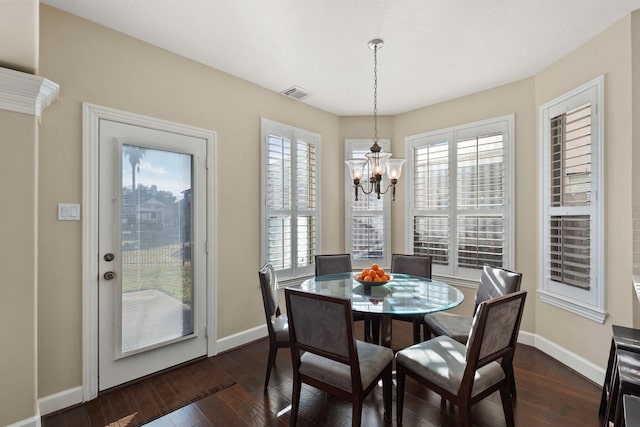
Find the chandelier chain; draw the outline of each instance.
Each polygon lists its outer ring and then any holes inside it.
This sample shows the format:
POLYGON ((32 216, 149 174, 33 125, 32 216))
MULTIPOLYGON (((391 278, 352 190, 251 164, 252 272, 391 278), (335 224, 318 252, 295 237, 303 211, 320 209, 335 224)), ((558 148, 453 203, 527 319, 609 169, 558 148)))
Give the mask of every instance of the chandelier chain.
POLYGON ((377 143, 378 139, 377 132, 377 75, 377 55, 378 45, 375 45, 374 48, 374 143, 377 143))

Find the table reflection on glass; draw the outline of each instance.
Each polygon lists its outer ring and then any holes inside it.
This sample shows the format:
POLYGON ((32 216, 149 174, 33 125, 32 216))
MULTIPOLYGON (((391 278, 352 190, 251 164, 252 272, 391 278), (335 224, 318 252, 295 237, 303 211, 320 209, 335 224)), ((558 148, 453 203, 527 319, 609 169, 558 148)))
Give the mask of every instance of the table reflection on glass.
POLYGON ((449 309, 458 306, 464 299, 463 294, 456 288, 440 281, 396 273, 392 274, 391 280, 381 285, 366 285, 359 282, 355 279, 358 273, 339 273, 312 278, 303 282, 300 287, 303 291, 321 294, 350 298, 353 310, 358 312, 381 316, 381 344, 390 347, 391 343, 391 315, 407 315, 426 314, 449 309))

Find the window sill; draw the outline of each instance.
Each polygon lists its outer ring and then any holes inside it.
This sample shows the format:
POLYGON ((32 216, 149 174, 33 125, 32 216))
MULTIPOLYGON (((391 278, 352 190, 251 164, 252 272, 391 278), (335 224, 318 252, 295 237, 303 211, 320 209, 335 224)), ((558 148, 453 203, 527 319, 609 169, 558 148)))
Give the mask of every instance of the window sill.
POLYGON ((538 290, 542 302, 552 305, 588 319, 598 323, 603 324, 607 316, 607 314, 590 306, 582 304, 578 302, 564 298, 554 293, 542 290, 538 290))
POLYGON ((438 280, 450 285, 460 287, 474 289, 478 289, 478 280, 474 279, 452 276, 434 274, 432 279, 438 280))
POLYGON ((296 287, 301 285, 301 283, 310 278, 314 276, 304 276, 302 277, 292 277, 281 280, 278 280, 278 287, 279 289, 283 289, 287 287, 296 287))

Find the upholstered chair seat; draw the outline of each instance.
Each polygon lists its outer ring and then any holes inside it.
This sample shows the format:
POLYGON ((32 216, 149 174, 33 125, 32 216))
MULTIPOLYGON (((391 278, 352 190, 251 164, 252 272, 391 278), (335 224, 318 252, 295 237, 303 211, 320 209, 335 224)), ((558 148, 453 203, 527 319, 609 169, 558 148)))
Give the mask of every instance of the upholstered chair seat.
POLYGON ((512 370, 513 358, 526 296, 526 292, 520 291, 482 302, 476 311, 466 345, 448 336, 441 336, 409 347, 396 353, 397 383, 397 424, 402 425, 406 375, 437 393, 458 407, 462 426, 471 427, 471 406, 499 390, 507 427, 514 426, 509 374, 512 370))
MULTIPOLYGON (((440 336, 430 340, 414 345, 398 352, 396 356, 398 361, 424 379, 454 394, 458 393, 466 368, 466 346, 447 336, 440 336)), ((475 396, 501 381, 505 378, 505 374, 500 364, 494 361, 480 368, 475 372, 471 397, 475 396)))
MULTIPOLYGON (((486 265, 484 265, 475 299, 474 313, 477 311, 479 304, 485 301, 519 291, 521 286, 522 274, 518 272, 514 272, 503 268, 486 265)), ((448 336, 458 341, 463 344, 467 343, 472 324, 473 318, 444 312, 439 312, 424 315, 425 335, 433 335, 438 336, 443 335, 448 336)), ((511 369, 507 374, 511 387, 510 393, 512 397, 516 397, 515 377, 511 369)))
POLYGON ((386 420, 390 421, 392 405, 392 365, 394 357, 392 349, 356 340, 353 333, 353 318, 350 299, 304 292, 287 287, 285 293, 289 326, 293 372, 293 378, 290 425, 295 427, 298 417, 302 382, 339 398, 352 401, 352 426, 361 426, 363 400, 367 395, 378 387, 378 381, 382 380, 383 387, 384 416, 386 420))

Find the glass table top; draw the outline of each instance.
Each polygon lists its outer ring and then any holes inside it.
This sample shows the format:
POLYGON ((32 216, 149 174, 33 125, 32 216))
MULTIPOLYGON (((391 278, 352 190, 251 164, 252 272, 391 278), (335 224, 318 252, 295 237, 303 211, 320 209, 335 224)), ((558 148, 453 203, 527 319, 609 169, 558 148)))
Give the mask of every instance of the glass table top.
POLYGON ((460 304, 465 296, 456 288, 440 281, 412 276, 403 274, 393 273, 391 280, 381 285, 363 285, 354 278, 360 273, 339 273, 312 278, 305 281, 300 286, 301 290, 314 293, 351 298, 352 310, 367 313, 407 315, 416 314, 425 314, 450 309, 460 304))

